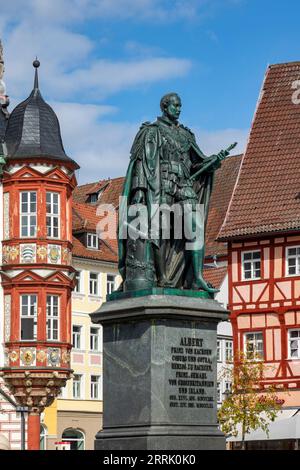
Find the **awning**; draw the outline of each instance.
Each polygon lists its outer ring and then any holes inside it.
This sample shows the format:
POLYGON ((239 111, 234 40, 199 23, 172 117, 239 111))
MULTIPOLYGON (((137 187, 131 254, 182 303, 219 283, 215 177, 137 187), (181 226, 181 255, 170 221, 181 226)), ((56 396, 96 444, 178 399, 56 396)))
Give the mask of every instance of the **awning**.
MULTIPOLYGON (((296 408, 297 409, 289 409, 281 411, 273 422, 270 421, 269 428, 269 436, 260 428, 256 430, 251 432, 245 436, 245 441, 253 441, 272 440, 295 439, 300 439, 300 409, 296 408)), ((241 441, 241 425, 237 436, 235 437, 232 436, 227 438, 227 442, 232 442, 241 441)))

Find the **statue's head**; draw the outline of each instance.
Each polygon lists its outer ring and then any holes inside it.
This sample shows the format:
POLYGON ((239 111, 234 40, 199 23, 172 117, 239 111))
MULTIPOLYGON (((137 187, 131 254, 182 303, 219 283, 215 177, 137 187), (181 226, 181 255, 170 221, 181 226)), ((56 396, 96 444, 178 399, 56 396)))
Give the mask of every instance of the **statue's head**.
POLYGON ((182 107, 180 96, 176 93, 171 93, 164 95, 161 99, 160 103, 160 107, 163 113, 163 115, 167 116, 171 121, 175 121, 176 122, 179 118, 181 110, 181 105, 182 107))

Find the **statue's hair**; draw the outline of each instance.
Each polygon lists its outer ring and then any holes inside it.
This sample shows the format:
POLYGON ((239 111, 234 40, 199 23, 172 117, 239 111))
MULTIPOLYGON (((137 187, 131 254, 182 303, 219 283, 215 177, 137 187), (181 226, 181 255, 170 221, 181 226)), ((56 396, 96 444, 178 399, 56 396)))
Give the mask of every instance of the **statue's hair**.
POLYGON ((170 102, 171 98, 171 97, 175 96, 179 98, 180 99, 179 95, 177 93, 173 92, 165 95, 161 98, 160 105, 161 110, 163 113, 168 106, 170 102))

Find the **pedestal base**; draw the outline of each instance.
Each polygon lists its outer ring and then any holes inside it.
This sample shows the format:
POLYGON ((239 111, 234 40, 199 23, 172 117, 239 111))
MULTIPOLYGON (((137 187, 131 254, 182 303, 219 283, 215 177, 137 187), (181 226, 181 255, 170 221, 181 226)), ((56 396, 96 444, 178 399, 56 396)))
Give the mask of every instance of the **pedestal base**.
POLYGON ((225 439, 223 434, 219 432, 215 427, 207 428, 198 426, 196 430, 194 427, 152 426, 149 428, 125 428, 117 431, 106 429, 96 435, 95 446, 95 450, 189 450, 225 450, 225 439))
POLYGON ((104 405, 103 430, 96 435, 95 450, 205 450, 225 450, 225 438, 218 428, 216 415, 217 323, 228 318, 228 313, 214 300, 166 295, 151 295, 143 297, 125 299, 107 302, 92 317, 92 321, 103 324, 103 341, 104 345, 103 358, 103 401, 104 405))

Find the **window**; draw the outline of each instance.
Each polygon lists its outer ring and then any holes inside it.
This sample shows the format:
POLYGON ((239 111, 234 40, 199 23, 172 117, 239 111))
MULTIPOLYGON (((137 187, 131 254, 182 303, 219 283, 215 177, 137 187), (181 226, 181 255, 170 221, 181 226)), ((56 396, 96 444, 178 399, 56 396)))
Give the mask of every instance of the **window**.
POLYGON ((100 399, 100 376, 98 376, 92 375, 91 378, 91 399, 100 399))
POLYGON ((94 249, 98 249, 98 238, 97 234, 89 233, 87 235, 87 247, 90 248, 94 249))
POLYGON ((89 202, 92 203, 97 203, 98 199, 98 193, 93 193, 90 195, 89 202))
POLYGON ((217 361, 222 361, 221 354, 221 340, 217 340, 217 361))
POLYGON ((225 341, 225 355, 226 361, 231 361, 233 356, 233 345, 232 341, 225 341))
POLYGON ((71 428, 73 429, 67 429, 63 432, 62 437, 62 441, 66 441, 71 443, 70 450, 85 450, 85 437, 82 431, 75 429, 71 428))
POLYGON ((55 295, 47 295, 47 339, 57 341, 59 338, 59 297, 55 295))
POLYGON ((90 330, 90 350, 93 351, 100 351, 100 328, 95 327, 91 327, 90 330))
POLYGON ((299 359, 300 357, 300 330, 289 330, 288 334, 289 338, 289 358, 294 359, 299 359))
POLYGON ((225 382, 225 388, 224 392, 225 396, 227 396, 228 397, 231 393, 231 386, 232 386, 231 382, 225 382))
POLYGON ((98 295, 98 273, 89 272, 89 294, 92 295, 98 295))
POLYGON ((73 325, 72 331, 73 339, 73 347, 76 349, 81 349, 81 331, 82 327, 77 325, 73 325))
POLYGON ((300 247, 294 247, 290 248, 287 248, 287 269, 288 275, 300 275, 300 247))
POLYGON ((114 291, 115 287, 115 280, 116 276, 114 275, 109 275, 108 273, 107 278, 107 294, 111 294, 114 291))
POLYGON ((221 394, 221 386, 220 382, 217 382, 217 402, 220 403, 221 403, 222 399, 221 394))
POLYGON ((256 251, 252 252, 248 252, 242 253, 243 278, 244 280, 251 279, 257 279, 261 277, 261 255, 260 251, 256 251))
POLYGON ((59 238, 59 194, 52 192, 46 192, 46 220, 47 232, 47 236, 53 238, 59 238))
POLYGON ((77 271, 75 275, 75 285, 74 292, 76 293, 80 293, 81 291, 81 271, 77 271))
POLYGON ((21 295, 21 340, 33 340, 37 338, 37 295, 32 294, 28 295, 21 295))
POLYGON ((75 374, 73 378, 73 397, 74 399, 78 399, 81 398, 82 384, 82 375, 76 374, 75 374))
POLYGON ((35 237, 37 229, 37 196, 36 192, 29 191, 31 192, 21 192, 21 211, 20 209, 21 215, 21 237, 35 237))
POLYGON ((45 425, 46 424, 41 424, 40 427, 40 450, 46 450, 47 436, 47 429, 45 425))
POLYGON ((263 347, 263 336, 262 332, 254 332, 252 333, 245 333, 244 340, 244 351, 245 353, 250 355, 253 353, 260 357, 262 360, 264 356, 263 347))

